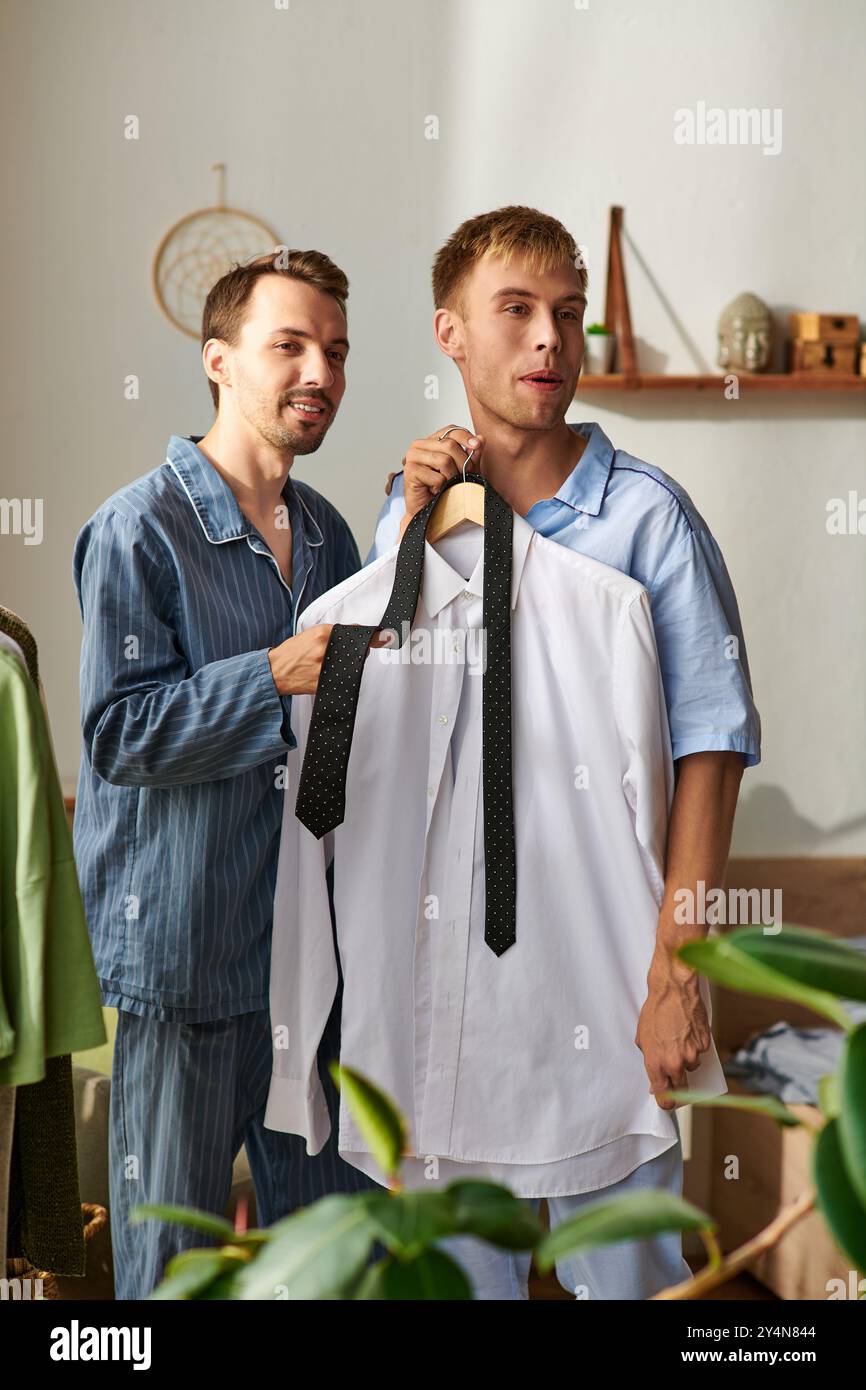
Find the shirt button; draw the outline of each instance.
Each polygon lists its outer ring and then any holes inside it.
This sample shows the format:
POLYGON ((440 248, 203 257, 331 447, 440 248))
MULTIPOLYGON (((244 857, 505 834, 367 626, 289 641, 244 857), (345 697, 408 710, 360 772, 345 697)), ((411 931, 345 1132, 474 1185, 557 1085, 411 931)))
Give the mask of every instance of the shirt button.
POLYGON ((447 716, 442 713, 439 717, 439 722, 443 724, 447 724, 448 720, 447 716))
POLYGON ((434 789, 432 786, 428 786, 427 790, 428 794, 428 795, 432 796, 434 793, 434 789))
POLYGON ((465 599, 471 599, 475 597, 474 592, 466 590, 462 592, 465 599))

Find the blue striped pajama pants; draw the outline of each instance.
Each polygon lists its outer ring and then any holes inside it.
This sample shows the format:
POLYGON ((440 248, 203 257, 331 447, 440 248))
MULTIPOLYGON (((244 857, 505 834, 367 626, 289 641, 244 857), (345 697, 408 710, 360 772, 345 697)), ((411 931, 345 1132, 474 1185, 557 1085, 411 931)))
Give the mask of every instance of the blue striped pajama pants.
POLYGON ((339 1095, 325 1066, 340 1055, 340 988, 319 1049, 319 1066, 331 1118, 331 1135, 319 1155, 308 1157, 302 1137, 264 1128, 263 1121, 272 1067, 271 1027, 268 1009, 198 1024, 163 1022, 119 1010, 114 1050, 110 1110, 109 1155, 110 1216, 116 1299, 144 1299, 161 1280, 166 1262, 181 1249, 213 1244, 205 1235, 177 1225, 150 1220, 130 1225, 128 1212, 138 1204, 155 1202, 188 1206, 223 1215, 229 1202, 233 1161, 244 1144, 255 1188, 258 1227, 266 1226, 331 1193, 364 1191, 380 1185, 340 1157, 337 1148, 339 1095))

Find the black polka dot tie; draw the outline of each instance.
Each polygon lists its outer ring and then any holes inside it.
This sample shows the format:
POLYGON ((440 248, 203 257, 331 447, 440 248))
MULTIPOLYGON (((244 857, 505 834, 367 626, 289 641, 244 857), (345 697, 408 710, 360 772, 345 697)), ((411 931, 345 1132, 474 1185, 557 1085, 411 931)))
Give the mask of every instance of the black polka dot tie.
MULTIPOLYGON (((483 625, 486 637, 486 664, 482 678, 482 739, 486 907, 485 912, 485 942, 498 957, 516 941, 515 910, 516 882, 512 782, 511 657, 511 585, 513 516, 509 506, 480 474, 468 470, 464 479, 485 486, 483 625)), ((412 518, 401 540, 391 595, 381 622, 377 627, 335 623, 325 652, 314 703, 295 808, 298 819, 319 839, 344 820, 346 778, 366 653, 373 635, 383 630, 394 631, 398 647, 411 630, 421 589, 427 526, 436 503, 447 488, 464 481, 462 472, 444 484, 437 495, 412 518)))

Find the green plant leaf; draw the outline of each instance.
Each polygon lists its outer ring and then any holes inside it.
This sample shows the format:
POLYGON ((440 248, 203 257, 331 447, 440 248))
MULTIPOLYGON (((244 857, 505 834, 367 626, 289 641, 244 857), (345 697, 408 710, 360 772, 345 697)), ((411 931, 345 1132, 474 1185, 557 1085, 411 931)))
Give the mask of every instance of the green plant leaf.
POLYGON ((230 1222, 213 1214, 192 1208, 154 1203, 155 1204, 139 1204, 131 1210, 129 1217, 130 1222, 137 1222, 152 1219, 176 1223, 209 1235, 225 1243, 235 1243, 239 1240, 230 1222))
POLYGON ((239 1298, 271 1300, 281 1298, 313 1300, 341 1297, 344 1286, 354 1280, 367 1259, 375 1238, 375 1230, 366 1210, 363 1195, 336 1194, 322 1199, 270 1227, 271 1240, 238 1274, 238 1294, 239 1298))
POLYGON ((402 1155, 407 1143, 408 1132, 405 1119, 386 1094, 373 1084, 370 1080, 353 1069, 331 1062, 328 1067, 337 1087, 345 1096, 354 1119, 378 1164, 387 1177, 392 1177, 399 1169, 402 1155))
POLYGON ((838 1116, 839 1138, 842 1153, 848 1175, 862 1205, 866 1210, 866 1022, 855 1028, 846 1039, 839 1067, 839 1095, 841 1103, 838 1116))
POLYGON ((475 1235, 499 1247, 514 1250, 532 1248, 545 1231, 530 1206, 500 1185, 476 1180, 463 1180, 451 1184, 446 1190, 451 1201, 455 1232, 475 1235))
POLYGON ((838 1247, 852 1262, 859 1272, 866 1271, 866 1212, 849 1177, 843 1157, 839 1133, 839 1119, 827 1121, 814 1143, 812 1160, 818 1207, 822 1213, 838 1247))
POLYGON ((609 331, 603 323, 595 322, 589 325, 586 329, 586 333, 591 334, 607 335, 609 331))
POLYGON ((233 1269, 218 1277, 197 1295, 197 1301, 203 1301, 228 1300, 232 1301, 240 1299, 237 1271, 233 1269))
POLYGON ((800 981, 773 969, 733 944, 735 933, 729 935, 691 941, 678 948, 675 954, 711 979, 730 988, 767 997, 782 998, 799 1003, 834 1022, 847 1031, 851 1026, 851 1018, 832 994, 811 988, 800 981))
POLYGON ((405 1261, 388 1257, 374 1265, 367 1273, 356 1295, 357 1299, 411 1301, 426 1300, 472 1300, 473 1288, 461 1266, 443 1251, 433 1248, 421 1253, 411 1260, 405 1261))
POLYGON ((542 1273, 550 1270, 558 1259, 578 1251, 618 1242, 645 1238, 665 1232, 716 1228, 713 1219, 685 1200, 663 1190, 647 1190, 593 1203, 559 1225, 547 1235, 535 1249, 535 1261, 542 1273))
POLYGON ((149 1299, 157 1301, 203 1298, 204 1290, 224 1273, 228 1263, 234 1269, 237 1263, 233 1261, 227 1262, 220 1250, 204 1249, 191 1249, 180 1252, 169 1261, 166 1267, 164 1280, 150 1293, 149 1299))
POLYGON ((819 1079, 817 1086, 818 1105, 825 1119, 835 1118, 839 1113, 841 1104, 839 1090, 839 1076, 837 1072, 832 1072, 819 1079))
POLYGON ((781 1100, 774 1096, 766 1095, 745 1096, 738 1094, 729 1093, 722 1095, 696 1090, 672 1090, 665 1093, 661 1098, 673 1099, 682 1102, 707 1107, 727 1108, 755 1112, 763 1114, 780 1124, 792 1127, 801 1126, 802 1123, 781 1100))
POLYGON ((726 938, 738 949, 781 974, 797 980, 810 988, 829 993, 842 999, 866 1000, 866 953, 819 929, 783 923, 779 933, 767 934, 759 925, 742 927, 728 933, 726 938))
POLYGON ((383 1191, 364 1194, 364 1200, 369 1217, 375 1227, 377 1238, 391 1251, 404 1259, 413 1257, 439 1237, 456 1231, 450 1190, 444 1189, 436 1192, 412 1191, 391 1194, 383 1191))
POLYGON ((248 1245, 255 1246, 266 1244, 271 1238, 270 1230, 257 1228, 253 1228, 243 1233, 234 1232, 231 1239, 231 1244, 239 1246, 244 1246, 248 1245))

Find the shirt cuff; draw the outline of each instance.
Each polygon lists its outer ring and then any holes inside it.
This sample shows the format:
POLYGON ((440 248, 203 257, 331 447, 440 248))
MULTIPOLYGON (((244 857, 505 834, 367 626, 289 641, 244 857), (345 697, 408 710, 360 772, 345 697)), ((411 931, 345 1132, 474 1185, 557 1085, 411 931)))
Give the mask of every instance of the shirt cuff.
POLYGON ((271 668, 268 654, 269 648, 262 651, 263 663, 262 676, 264 687, 278 705, 280 714, 280 735, 289 748, 297 748, 297 742, 291 728, 292 694, 281 695, 277 689, 271 668))
POLYGON ((281 727, 281 733, 284 740, 290 749, 297 747, 297 741, 292 732, 291 725, 292 694, 287 694, 279 697, 283 710, 283 719, 281 727))
POLYGON ((263 1126, 270 1129, 300 1135, 306 1139, 306 1151, 309 1156, 316 1156, 324 1146, 331 1132, 331 1123, 326 1101, 321 1087, 312 1095, 308 1094, 305 1082, 300 1079, 283 1077, 273 1073, 271 1079, 263 1126))
POLYGON ((754 740, 744 736, 724 734, 709 734, 705 735, 694 735, 689 738, 672 741, 672 757, 673 761, 693 753, 707 751, 730 751, 739 752, 744 755, 744 768, 755 766, 761 761, 760 744, 754 740))

